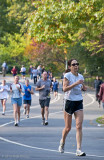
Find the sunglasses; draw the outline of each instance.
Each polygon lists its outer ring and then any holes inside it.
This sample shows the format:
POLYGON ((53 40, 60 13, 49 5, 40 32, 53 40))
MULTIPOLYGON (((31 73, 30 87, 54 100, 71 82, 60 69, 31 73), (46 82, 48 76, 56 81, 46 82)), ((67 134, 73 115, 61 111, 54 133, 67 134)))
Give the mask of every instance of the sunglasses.
POLYGON ((71 66, 75 66, 75 65, 79 66, 79 63, 74 63, 72 64, 71 65, 71 66))

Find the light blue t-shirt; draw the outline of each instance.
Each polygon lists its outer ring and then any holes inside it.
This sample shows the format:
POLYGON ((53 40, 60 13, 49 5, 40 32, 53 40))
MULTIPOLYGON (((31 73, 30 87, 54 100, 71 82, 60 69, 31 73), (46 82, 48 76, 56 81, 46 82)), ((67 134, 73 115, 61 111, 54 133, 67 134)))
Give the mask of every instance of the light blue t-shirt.
MULTIPOLYGON (((78 84, 80 85, 76 85, 75 87, 70 90, 66 92, 65 93, 65 97, 64 98, 68 100, 74 101, 78 101, 83 99, 81 90, 82 86, 82 84, 78 84)), ((69 83, 69 85, 71 85, 77 81, 80 80, 84 80, 84 77, 80 74, 78 72, 78 76, 76 76, 70 72, 69 72, 65 74, 64 77, 64 78, 68 79, 69 83)))
POLYGON ((18 86, 21 90, 22 88, 22 93, 24 93, 24 89, 22 84, 20 83, 16 84, 14 82, 10 87, 12 90, 12 98, 18 98, 22 97, 21 93, 17 88, 18 86))

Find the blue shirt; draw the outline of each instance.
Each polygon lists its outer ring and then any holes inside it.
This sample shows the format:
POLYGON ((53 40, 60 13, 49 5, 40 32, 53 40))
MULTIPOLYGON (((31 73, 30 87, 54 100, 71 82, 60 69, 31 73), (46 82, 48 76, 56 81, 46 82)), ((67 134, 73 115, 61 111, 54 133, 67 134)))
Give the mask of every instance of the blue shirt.
POLYGON ((60 84, 56 81, 54 82, 52 82, 53 88, 53 90, 57 90, 58 88, 58 84, 60 84))
POLYGON ((30 85, 28 86, 25 85, 23 86, 25 91, 25 95, 23 96, 23 100, 31 100, 31 93, 27 90, 30 89, 31 91, 31 86, 30 85))

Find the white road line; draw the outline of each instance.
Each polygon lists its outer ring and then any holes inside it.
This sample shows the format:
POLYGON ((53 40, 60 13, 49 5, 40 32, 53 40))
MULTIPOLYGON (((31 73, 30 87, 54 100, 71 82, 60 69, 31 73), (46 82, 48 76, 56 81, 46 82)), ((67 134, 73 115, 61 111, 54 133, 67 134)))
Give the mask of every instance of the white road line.
POLYGON ((95 98, 93 98, 91 94, 86 94, 93 100, 91 102, 83 106, 86 106, 84 107, 91 105, 95 102, 95 98))
MULTIPOLYGON (((28 148, 40 150, 47 151, 60 153, 59 152, 58 150, 47 149, 45 148, 36 147, 28 145, 27 145, 13 141, 0 137, 0 140, 5 141, 5 142, 17 145, 28 148)), ((92 155, 87 154, 87 156, 91 157, 104 158, 104 156, 92 155)), ((63 152, 67 154, 71 154, 75 155, 77 153, 69 152, 63 152)))
MULTIPOLYGON (((56 99, 51 100, 50 103, 51 104, 58 101, 60 98, 60 96, 63 94, 59 94, 58 98, 56 99)), ((33 106, 29 107, 32 109, 37 108, 41 105, 35 105, 37 106, 33 106)), ((8 110, 10 111, 6 111, 6 113, 9 113, 14 111, 12 110, 8 110)), ((21 110, 24 110, 24 108, 21 108, 21 110)), ((2 113, 1 111, 0 113, 2 113)))
MULTIPOLYGON (((28 119, 24 118, 26 119, 20 119, 20 121, 28 120, 38 118, 42 117, 40 116, 42 115, 39 115, 31 117, 28 119)), ((6 123, 2 125, 0 125, 0 129, 1 128, 10 124, 14 123, 14 121, 12 121, 7 123, 6 123)), ((57 114, 62 112, 64 111, 57 111, 59 112, 54 112, 49 114, 50 116, 54 114, 57 114)))
MULTIPOLYGON (((20 143, 6 139, 2 137, 0 137, 0 140, 4 141, 8 143, 14 144, 24 147, 34 149, 46 151, 55 152, 59 153, 59 151, 58 150, 54 150, 50 149, 42 148, 31 146, 20 143)), ((92 102, 88 104, 87 104, 83 106, 88 106, 94 103, 95 99, 90 95, 92 94, 88 94, 88 97, 89 95, 92 99, 92 102)), ((92 155, 87 154, 87 156, 91 157, 104 158, 104 156, 92 155)), ((6 123, 0 126, 0 128, 10 124, 15 122, 13 120, 12 122, 6 123)), ((31 119, 38 118, 42 116, 40 115, 37 116, 29 118, 28 120, 31 119)), ((50 113, 50 115, 51 115, 63 112, 64 111, 60 111, 58 112, 50 113)), ((75 153, 71 152, 63 152, 67 154, 71 154, 75 155, 75 153)), ((59 99, 51 101, 51 103, 53 103, 59 100, 61 98, 59 97, 58 96, 59 99)), ((27 120, 27 119, 21 119, 21 121, 27 120)))

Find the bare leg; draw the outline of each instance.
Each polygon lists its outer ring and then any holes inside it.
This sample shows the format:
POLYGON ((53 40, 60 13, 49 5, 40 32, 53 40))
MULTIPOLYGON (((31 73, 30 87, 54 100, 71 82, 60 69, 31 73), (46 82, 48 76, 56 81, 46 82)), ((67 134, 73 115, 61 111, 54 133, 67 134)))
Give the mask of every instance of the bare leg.
POLYGON ((15 123, 17 123, 17 104, 13 104, 14 117, 15 123))
POLYGON ((76 122, 76 137, 77 145, 77 149, 81 149, 82 137, 82 130, 83 116, 83 111, 81 110, 79 111, 78 111, 74 113, 76 122))
POLYGON ((27 104, 27 115, 29 115, 30 110, 30 106, 31 105, 27 104))
POLYGON ((41 111, 42 119, 44 119, 44 113, 45 111, 44 110, 46 109, 42 108, 41 107, 41 111))
POLYGON ((62 136, 62 142, 65 143, 65 140, 67 135, 71 129, 72 119, 72 115, 70 115, 66 112, 64 110, 64 114, 65 128, 63 129, 62 136))
POLYGON ((24 104, 24 114, 26 114, 27 110, 27 104, 24 104))
MULTIPOLYGON (((1 100, 2 108, 3 108, 3 100, 1 100)), ((3 110, 4 110, 5 109, 3 109, 3 110)))
POLYGON ((20 121, 20 108, 22 107, 18 106, 17 109, 18 117, 18 121, 20 121))
POLYGON ((55 90, 54 92, 54 97, 56 97, 55 90))
POLYGON ((5 114, 6 106, 6 99, 4 99, 3 102, 3 111, 5 114))
POLYGON ((45 106, 45 118, 46 122, 48 119, 49 111, 49 107, 45 106))

